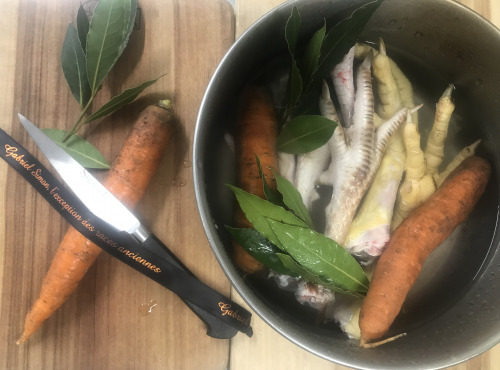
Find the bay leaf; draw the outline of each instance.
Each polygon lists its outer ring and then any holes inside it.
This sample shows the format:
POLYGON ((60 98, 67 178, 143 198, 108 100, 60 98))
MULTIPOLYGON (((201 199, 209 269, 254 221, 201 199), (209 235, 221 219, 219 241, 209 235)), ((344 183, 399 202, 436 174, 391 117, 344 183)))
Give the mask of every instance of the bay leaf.
POLYGON ((301 73, 296 60, 295 55, 301 27, 301 18, 298 9, 294 6, 285 26, 285 38, 291 58, 291 65, 283 103, 283 108, 280 113, 282 122, 286 122, 292 113, 293 109, 299 100, 302 93, 303 85, 301 73))
POLYGON ((292 271, 298 276, 299 276, 304 280, 308 282, 320 285, 334 292, 357 297, 362 298, 364 295, 357 292, 353 292, 348 290, 343 289, 330 282, 325 281, 318 276, 311 273, 298 264, 290 255, 281 253, 276 253, 276 255, 280 260, 285 269, 292 271))
POLYGON ((64 75, 72 94, 81 107, 82 107, 89 101, 91 94, 90 86, 88 82, 86 66, 86 59, 84 51, 82 47, 78 33, 73 25, 69 24, 66 31, 65 40, 64 38, 61 54, 61 64, 64 75))
POLYGON ((79 38, 82 48, 85 53, 86 49, 86 40, 89 29, 89 20, 86 12, 82 4, 81 3, 77 13, 76 24, 77 22, 77 29, 79 38))
POLYGON ((319 115, 305 115, 292 118, 282 129, 277 140, 277 146, 278 150, 284 152, 292 154, 303 154, 314 150, 325 144, 331 137, 335 129, 337 124, 333 121, 319 115))
POLYGON ((310 84, 311 84, 313 77, 317 70, 322 47, 326 32, 326 22, 324 22, 323 26, 313 34, 307 45, 302 58, 301 63, 301 74, 303 81, 304 89, 307 89, 310 84))
POLYGON ((126 47, 128 43, 131 34, 133 30, 134 25, 137 12, 137 6, 138 8, 137 0, 130 0, 130 11, 128 17, 129 18, 128 22, 128 26, 125 31, 125 32, 121 46, 121 49, 119 53, 121 55, 123 51, 126 47))
POLYGON ((95 9, 94 14, 91 20, 87 37, 87 45, 86 49, 87 63, 87 72, 92 93, 96 93, 99 89, 104 79, 116 62, 123 50, 123 44, 127 38, 127 32, 129 28, 131 9, 131 0, 100 0, 95 9))
POLYGON ((364 28, 374 12, 375 12, 384 0, 373 0, 361 6, 354 11, 351 16, 339 22, 328 31, 324 39, 321 51, 321 55, 318 64, 316 74, 316 79, 323 79, 329 73, 333 66, 339 63, 351 47, 355 44, 364 28))
POLYGON ((159 78, 147 81, 146 81, 132 88, 127 89, 122 92, 118 95, 114 97, 85 119, 84 123, 88 123, 105 116, 110 114, 119 109, 127 104, 131 103, 138 95, 148 87, 155 83, 159 78))
POLYGON ((308 114, 317 114, 317 95, 316 90, 321 87, 321 82, 328 74, 333 66, 338 63, 347 52, 355 43, 366 24, 375 10, 379 7, 383 0, 373 0, 359 7, 347 18, 339 22, 327 31, 325 24, 313 34, 308 43, 300 64, 300 70, 297 64, 296 59, 297 43, 299 39, 300 17, 298 10, 294 7, 285 27, 285 37, 289 51, 292 57, 289 76, 281 114, 282 122, 286 122, 290 117, 308 114), (313 92, 313 99, 306 95, 313 92), (314 107, 308 107, 311 103, 314 107))
POLYGON ((296 48, 299 36, 301 25, 301 18, 298 9, 294 6, 288 19, 285 26, 285 39, 287 43, 289 52, 291 56, 295 55, 296 48))
POLYGON ((282 196, 283 202, 292 212, 306 223, 308 227, 313 228, 313 223, 309 213, 306 207, 303 202, 302 197, 300 193, 288 180, 276 173, 274 173, 277 183, 277 188, 282 196))
POLYGON ((278 238, 274 235, 274 231, 270 226, 269 221, 273 220, 303 227, 307 227, 307 225, 299 218, 292 213, 279 206, 275 205, 268 201, 234 186, 228 185, 229 188, 233 191, 242 210, 247 218, 258 232, 282 250, 284 250, 278 238))
POLYGON ((283 207, 284 206, 283 199, 282 195, 276 190, 272 189, 269 185, 264 175, 259 157, 256 154, 256 160, 259 172, 260 177, 263 183, 264 196, 265 195, 267 200, 276 205, 282 206, 283 207))
POLYGON ((292 57, 291 68, 287 88, 286 97, 288 97, 287 105, 288 109, 284 118, 286 119, 300 99, 303 92, 304 86, 303 79, 299 68, 295 59, 292 57))
POLYGON ((290 270, 284 266, 277 254, 280 250, 267 239, 262 236, 257 230, 250 228, 233 228, 226 225, 226 228, 237 242, 251 255, 269 269, 281 274, 292 276, 296 276, 295 272, 290 270))
POLYGON ((99 151, 90 143, 77 135, 72 135, 65 143, 63 140, 68 132, 64 130, 54 129, 43 129, 42 131, 83 166, 87 168, 100 169, 107 169, 110 167, 109 163, 99 151))
POLYGON ((273 234, 278 240, 284 251, 288 253, 301 266, 309 272, 342 289, 361 293, 365 293, 368 289, 369 281, 358 262, 342 247, 338 243, 327 237, 308 228, 289 224, 269 219, 268 224, 272 230, 273 234))

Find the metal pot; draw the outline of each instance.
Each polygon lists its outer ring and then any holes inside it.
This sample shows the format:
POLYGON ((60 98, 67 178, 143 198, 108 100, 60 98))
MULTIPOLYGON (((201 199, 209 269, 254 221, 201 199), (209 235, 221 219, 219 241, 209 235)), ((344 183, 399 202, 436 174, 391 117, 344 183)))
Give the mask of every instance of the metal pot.
POLYGON ((490 160, 493 168, 493 175, 485 193, 466 223, 462 225, 429 258, 399 317, 392 327, 392 333, 408 332, 406 337, 372 350, 362 349, 334 326, 314 326, 314 315, 284 293, 277 291, 263 278, 243 276, 231 259, 231 241, 223 226, 231 224, 234 199, 225 184, 234 182, 234 154, 224 137, 231 134, 235 121, 236 99, 244 87, 256 76, 263 78, 286 57, 284 26, 293 6, 297 6, 301 12, 304 36, 309 36, 322 25, 324 18, 329 26, 348 16, 366 0, 298 0, 288 2, 272 11, 259 20, 238 39, 221 62, 208 87, 200 109, 194 139, 194 184, 200 215, 213 252, 230 281, 252 309, 277 331, 296 344, 321 357, 349 367, 377 369, 442 368, 464 361, 489 349, 500 341, 500 264, 499 237, 497 233, 499 196, 498 171, 498 153, 500 149, 500 67, 500 32, 486 20, 465 7, 451 0, 386 0, 371 18, 362 35, 362 41, 373 42, 382 37, 388 47, 388 52, 413 82, 417 100, 426 104, 420 118, 422 137, 427 133, 436 101, 449 83, 455 84, 456 109, 450 130, 445 161, 457 150, 478 138, 483 139, 478 154, 490 160))

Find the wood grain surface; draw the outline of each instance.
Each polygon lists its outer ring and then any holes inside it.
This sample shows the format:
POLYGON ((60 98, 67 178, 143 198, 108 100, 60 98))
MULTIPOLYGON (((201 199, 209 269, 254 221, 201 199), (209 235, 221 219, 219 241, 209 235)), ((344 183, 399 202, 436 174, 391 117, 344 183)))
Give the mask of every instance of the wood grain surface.
MULTIPOLYGON (((24 316, 38 293, 42 279, 67 226, 53 209, 22 179, 2 163, 2 201, 2 266, 0 322, 0 369, 223 369, 228 367, 229 341, 213 339, 205 335, 204 325, 175 295, 110 256, 103 254, 71 297, 25 345, 16 346, 15 341, 21 331, 24 316)), ((172 140, 159 170, 137 212, 146 225, 156 233, 199 278, 222 293, 229 295, 230 285, 211 252, 198 216, 192 185, 191 145, 197 112, 206 86, 218 63, 234 40, 234 13, 230 5, 223 0, 153 1, 140 1, 142 13, 140 29, 133 33, 128 47, 107 81, 96 107, 123 89, 161 75, 165 75, 135 102, 119 113, 88 128, 86 136, 111 161, 120 149, 129 126, 146 105, 164 97, 172 99, 183 130, 172 140)), ((18 110, 42 127, 67 128, 77 117, 78 107, 67 87, 59 63, 60 51, 67 24, 75 19, 80 0, 23 0, 2 3, 2 9, 8 13, 2 20, 7 35, 2 33, 1 126, 33 153, 38 153, 15 117, 18 110)))
MULTIPOLYGON (((33 189, 1 160, 0 162, 0 369, 229 369, 233 370, 260 369, 319 369, 338 370, 346 368, 316 357, 283 338, 254 314, 253 320, 254 336, 237 335, 231 340, 216 340, 205 335, 202 323, 176 296, 108 255, 102 255, 70 298, 25 345, 16 346, 15 341, 21 333, 25 314, 38 293, 41 282, 67 225, 33 189)), ((140 29, 133 32, 128 48, 105 84, 96 106, 123 89, 154 77, 165 75, 135 102, 120 112, 88 128, 84 134, 111 161, 120 149, 129 125, 146 104, 167 96, 174 101, 177 117, 183 128, 169 147, 159 171, 137 211, 140 218, 207 284, 243 303, 225 277, 209 248, 197 212, 192 185, 192 140, 197 112, 206 86, 219 61, 235 39, 257 18, 283 1, 279 0, 236 0, 234 9, 224 0, 139 0, 142 13, 140 29)), ((80 0, 2 0, 0 27, 0 126, 39 158, 42 157, 17 122, 16 113, 21 112, 42 127, 67 128, 77 115, 78 108, 67 87, 60 68, 59 55, 67 23, 75 19, 80 0)), ((450 370, 478 369, 491 370, 500 369, 500 345, 481 355, 450 370)), ((460 1, 500 26, 500 2, 493 0, 465 0, 460 1)))

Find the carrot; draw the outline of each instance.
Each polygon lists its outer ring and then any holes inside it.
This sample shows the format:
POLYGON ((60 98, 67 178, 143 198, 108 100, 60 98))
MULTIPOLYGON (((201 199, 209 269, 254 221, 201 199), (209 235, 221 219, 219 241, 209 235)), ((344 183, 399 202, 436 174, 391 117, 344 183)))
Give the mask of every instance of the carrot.
POLYGON ((465 220, 484 191, 491 172, 490 164, 476 155, 468 158, 450 174, 440 188, 406 218, 394 232, 387 248, 382 254, 378 262, 366 297, 362 305, 359 322, 361 333, 360 345, 365 346, 371 341, 378 339, 386 333, 400 311, 407 294, 420 272, 422 265, 429 254, 446 239, 457 226, 465 220))
MULTIPOLYGON (((243 94, 240 107, 236 132, 236 182, 238 187, 261 198, 265 197, 261 178, 256 160, 256 154, 259 158, 264 176, 272 189, 276 189, 276 182, 272 170, 278 168, 278 162, 276 148, 276 142, 278 131, 278 125, 274 108, 271 98, 260 88, 253 87, 246 90, 243 94)), ((239 267, 247 273, 254 273, 264 269, 264 265, 256 260, 239 244, 233 243, 234 260, 239 267)), ((238 206, 235 215, 235 226, 248 228, 252 226, 238 206)))
MULTIPOLYGON (((169 101, 162 101, 160 105, 150 105, 140 115, 134 124, 118 156, 114 161, 104 182, 105 187, 127 206, 133 208, 142 197, 150 180, 158 167, 173 130, 173 112, 169 101)), ((17 344, 25 342, 42 324, 49 317, 64 303, 75 289, 88 270, 103 250, 88 240, 73 227, 69 228, 60 244, 42 284, 40 295, 31 308, 26 317, 24 331, 17 344)))

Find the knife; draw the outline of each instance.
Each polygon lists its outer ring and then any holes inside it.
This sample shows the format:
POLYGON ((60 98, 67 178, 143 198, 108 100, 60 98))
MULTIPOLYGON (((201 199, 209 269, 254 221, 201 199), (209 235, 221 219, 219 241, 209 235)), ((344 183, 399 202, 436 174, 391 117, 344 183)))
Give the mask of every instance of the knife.
MULTIPOLYGON (((134 216, 132 212, 124 205, 82 166, 24 116, 18 114, 21 123, 54 168, 59 174, 66 184, 94 215, 119 231, 125 232, 132 236, 140 245, 167 261, 174 266, 194 276, 168 248, 134 216)), ((218 319, 200 307, 190 302, 183 300, 188 306, 207 326, 207 335, 217 338, 226 339, 233 337, 238 330, 218 319)))

